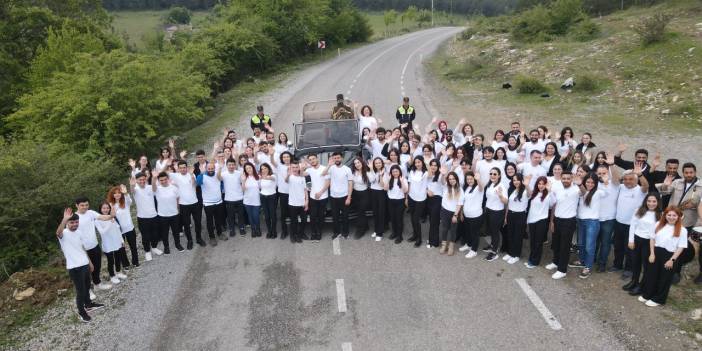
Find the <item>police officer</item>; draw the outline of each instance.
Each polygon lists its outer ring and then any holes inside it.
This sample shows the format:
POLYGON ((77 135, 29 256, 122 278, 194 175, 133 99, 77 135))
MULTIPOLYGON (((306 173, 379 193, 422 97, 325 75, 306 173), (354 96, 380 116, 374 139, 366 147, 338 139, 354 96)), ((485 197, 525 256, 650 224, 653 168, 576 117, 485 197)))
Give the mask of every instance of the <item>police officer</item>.
POLYGON ((271 129, 272 121, 269 115, 264 114, 263 110, 263 106, 259 105, 257 108, 257 113, 251 118, 250 125, 252 130, 259 128, 263 132, 267 131, 271 129))
POLYGON ((396 114, 396 118, 401 127, 404 134, 408 134, 408 131, 412 129, 412 123, 415 118, 415 110, 413 106, 409 105, 409 97, 403 97, 403 104, 397 109, 396 114))

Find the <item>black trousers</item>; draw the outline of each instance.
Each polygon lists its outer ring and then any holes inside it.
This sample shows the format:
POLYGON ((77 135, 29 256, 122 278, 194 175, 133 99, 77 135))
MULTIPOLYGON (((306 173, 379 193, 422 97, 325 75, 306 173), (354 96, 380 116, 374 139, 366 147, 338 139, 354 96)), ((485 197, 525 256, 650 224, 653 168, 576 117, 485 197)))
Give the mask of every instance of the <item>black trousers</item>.
POLYGON ((404 204, 404 199, 388 199, 390 210, 390 217, 392 228, 392 236, 396 238, 403 238, 402 232, 403 232, 404 219, 403 217, 405 209, 404 204))
POLYGON ((327 198, 319 200, 311 199, 309 201, 309 208, 311 220, 312 234, 312 240, 321 240, 322 233, 322 229, 325 218, 325 214, 327 198))
POLYGON ((619 222, 615 220, 613 242, 614 252, 613 266, 620 269, 631 271, 631 257, 628 248, 628 238, 630 226, 619 222))
POLYGON ((294 206, 288 205, 288 212, 290 216, 290 241, 299 241, 303 237, 303 233, 305 220, 305 214, 303 206, 294 206))
MULTIPOLYGON (((688 243, 687 248, 684 249, 676 261, 674 267, 675 272, 679 274, 681 273, 683 267, 694 260, 696 250, 692 244, 692 241, 688 238, 688 243)), ((702 262, 700 268, 702 271, 702 262)), ((690 233, 690 230, 687 231, 690 233)), ((702 260, 702 258, 698 259, 702 260)))
POLYGON ((430 246, 438 247, 440 243, 439 228, 440 230, 440 217, 442 197, 438 195, 435 195, 427 198, 427 206, 429 214, 429 222, 430 222, 428 239, 430 246))
POLYGON ((101 283, 100 275, 101 267, 102 252, 99 245, 98 245, 91 249, 86 251, 90 261, 93 265, 94 271, 90 272, 90 276, 94 285, 97 285, 101 283))
POLYGON ((238 226, 240 234, 244 235, 245 231, 245 220, 246 216, 245 209, 243 203, 243 199, 238 201, 224 201, 229 232, 230 232, 230 236, 233 236, 235 232, 235 228, 238 226))
MULTIPOLYGON (((139 267, 138 253, 136 241, 136 233, 134 229, 130 231, 122 234, 124 240, 128 243, 132 259, 132 264, 139 267)), ((130 266, 129 260, 126 260, 127 258, 125 254, 126 263, 125 266, 126 267, 130 266)))
POLYGON ((159 222, 158 216, 150 218, 141 218, 137 217, 137 221, 139 230, 141 235, 142 243, 143 248, 145 252, 150 252, 151 248, 157 247, 159 240, 160 236, 158 224, 159 222))
POLYGON ((385 226, 386 209, 387 195, 384 190, 379 190, 371 189, 371 202, 373 214, 373 219, 374 231, 376 235, 382 237, 384 232, 385 226))
POLYGON ((631 252, 631 257, 632 281, 639 283, 639 279, 641 275, 642 267, 643 265, 643 277, 644 279, 640 282, 641 286, 645 285, 646 272, 648 268, 647 262, 650 254, 650 240, 642 238, 636 235, 634 237, 634 248, 631 252))
POLYGON ((421 217, 425 210, 427 200, 421 201, 416 201, 409 197, 408 199, 408 203, 413 234, 412 237, 417 237, 421 242, 422 238, 421 221, 421 217))
POLYGON ((345 236, 348 235, 349 231, 348 207, 345 205, 346 197, 335 198, 333 197, 329 197, 331 203, 331 207, 333 220, 333 230, 335 235, 342 234, 345 236))
POLYGON ((472 218, 464 217, 463 222, 461 227, 463 231, 463 243, 471 247, 472 251, 478 251, 479 249, 480 236, 479 232, 482 226, 483 218, 482 215, 477 217, 472 218))
POLYGON ((368 219, 366 215, 366 211, 370 206, 370 189, 365 189, 367 190, 361 191, 353 190, 352 195, 352 201, 351 205, 357 215, 356 222, 356 226, 357 234, 365 233, 369 228, 368 219))
POLYGON ((210 238, 215 238, 215 232, 218 236, 222 234, 224 225, 226 220, 226 216, 223 202, 219 204, 206 206, 204 206, 206 220, 206 224, 208 232, 210 238))
POLYGON ((91 302, 89 294, 90 284, 90 278, 89 265, 83 265, 85 266, 76 267, 68 270, 69 277, 72 281, 76 291, 76 305, 79 312, 85 312, 85 306, 89 305, 91 302))
POLYGON ((534 223, 529 223, 529 234, 530 252, 528 262, 536 266, 540 264, 543 252, 543 244, 546 240, 549 227, 549 220, 550 219, 546 218, 541 220, 534 223))
POLYGON ((512 257, 521 257, 522 249, 526 226, 527 212, 520 212, 508 211, 507 216, 507 222, 506 229, 509 239, 508 254, 512 257))
POLYGON ((175 216, 163 217, 159 216, 159 229, 162 242, 163 240, 164 253, 170 252, 169 239, 168 235, 170 230, 172 234, 176 248, 180 248, 180 244, 179 229, 180 231, 179 215, 173 215, 175 216))
POLYGON ((115 271, 120 273, 122 266, 127 267, 128 263, 126 254, 126 250, 123 247, 118 250, 111 252, 104 252, 107 259, 107 266, 110 277, 112 277, 115 275, 115 271))
POLYGON ((554 220, 554 232, 552 237, 553 241, 552 245, 553 253, 553 263, 557 265, 560 272, 567 273, 568 263, 570 256, 570 250, 573 236, 576 226, 576 218, 560 218, 556 217, 554 220))
POLYGON ((202 230, 201 226, 202 218, 202 206, 198 203, 187 205, 179 205, 180 223, 187 239, 190 243, 192 240, 191 227, 191 218, 194 223, 196 238, 197 240, 201 240, 201 234, 202 230))
POLYGON ((675 271, 674 269, 668 269, 663 266, 672 256, 674 254, 663 248, 655 247, 655 259, 654 263, 647 263, 649 267, 645 273, 644 279, 645 283, 644 290, 642 295, 645 299, 649 299, 659 304, 665 304, 672 282, 672 278, 675 271))
POLYGON ((491 249, 497 253, 500 248, 500 243, 501 229, 504 224, 504 210, 495 211, 485 207, 485 214, 488 234, 490 235, 491 241, 491 249))
POLYGON ((456 242, 456 235, 457 223, 453 223, 452 219, 454 214, 454 212, 446 209, 442 207, 440 210, 440 231, 439 235, 440 237, 440 241, 456 242))
MULTIPOLYGON (((267 229, 267 234, 273 235, 277 235, 276 205, 277 199, 277 194, 270 195, 260 195, 261 206, 265 218, 264 218, 267 229)), ((281 204, 281 206, 289 206, 286 204, 281 204)), ((285 222, 281 225, 285 226, 285 222)))
POLYGON ((289 193, 284 193, 278 192, 277 195, 279 203, 280 211, 280 218, 282 233, 283 237, 288 235, 288 228, 287 221, 290 217, 289 212, 289 204, 288 206, 289 198, 289 193))

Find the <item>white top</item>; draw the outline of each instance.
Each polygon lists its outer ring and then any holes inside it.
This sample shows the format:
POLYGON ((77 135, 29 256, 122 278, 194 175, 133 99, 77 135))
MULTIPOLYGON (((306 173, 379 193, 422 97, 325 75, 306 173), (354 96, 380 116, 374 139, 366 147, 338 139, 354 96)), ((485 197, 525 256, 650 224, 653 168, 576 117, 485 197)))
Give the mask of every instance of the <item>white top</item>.
POLYGON ((503 196, 507 196, 507 191, 501 183, 496 184, 498 185, 491 185, 485 188, 486 201, 486 205, 485 207, 491 210, 495 211, 499 211, 504 210, 504 205, 496 191, 499 187, 503 196))
POLYGON ((646 195, 641 190, 639 184, 629 190, 624 184, 620 184, 616 208, 616 221, 622 224, 629 225, 632 217, 635 212, 641 205, 646 195))
POLYGON ((256 155, 256 164, 258 169, 260 169, 260 165, 263 164, 267 164, 272 166, 271 160, 271 156, 269 154, 262 152, 259 151, 256 155))
POLYGON ((453 198, 449 197, 448 187, 446 186, 444 189, 442 197, 442 203, 441 201, 442 208, 455 213, 458 206, 463 204, 464 200, 464 196, 463 191, 459 188, 453 198))
POLYGON ((514 150, 510 150, 507 148, 505 148, 506 152, 506 157, 507 161, 517 164, 519 159, 519 155, 520 153, 518 149, 514 150))
POLYGON ((147 185, 143 188, 137 185, 134 189, 134 194, 137 211, 137 218, 153 218, 157 216, 157 213, 154 200, 154 194, 152 190, 151 186, 147 185))
POLYGON ((551 186, 552 191, 556 189, 563 189, 563 186, 562 181, 554 179, 556 178, 552 176, 547 178, 549 183, 551 186))
POLYGON ((302 176, 291 175, 288 177, 289 191, 288 205, 293 206, 303 207, 305 203, 306 179, 302 176))
POLYGON ((325 191, 321 194, 319 199, 315 199, 315 195, 323 189, 329 176, 322 176, 322 174, 326 168, 325 166, 318 165, 317 168, 311 167, 307 168, 305 171, 310 177, 311 182, 310 197, 311 199, 322 200, 328 198, 328 191, 325 191))
POLYGON ((655 247, 660 247, 665 249, 669 252, 673 253, 679 248, 687 248, 688 243, 687 238, 687 230, 683 227, 680 232, 677 238, 673 236, 674 232, 674 226, 670 225, 666 225, 658 231, 655 235, 655 247))
POLYGON ((284 164, 279 163, 275 169, 275 173, 278 177, 276 179, 277 191, 281 193, 288 194, 289 190, 288 189, 288 184, 285 179, 288 173, 288 166, 284 164))
POLYGON ((95 230, 95 222, 99 215, 96 211, 91 210, 87 210, 85 214, 76 213, 79 217, 79 225, 77 230, 80 234, 80 237, 83 243, 83 247, 87 250, 90 250, 96 247, 98 244, 97 236, 95 230))
POLYGON ((536 150, 537 150, 543 153, 546 143, 545 141, 540 139, 535 144, 530 141, 525 142, 523 147, 525 160, 529 160, 531 155, 531 151, 536 150))
POLYGON ((650 239, 654 236, 656 227, 658 222, 655 217, 655 212, 648 210, 640 219, 635 213, 632 217, 630 224, 628 239, 629 244, 635 241, 633 236, 638 236, 644 239, 650 239))
POLYGON ((491 147, 495 150, 496 150, 501 147, 505 149, 506 150, 508 146, 508 143, 504 141, 496 142, 498 141, 493 140, 491 143, 491 147))
POLYGON ((378 141, 378 139, 373 139, 370 141, 373 158, 374 160, 377 156, 384 160, 387 158, 381 154, 384 146, 387 143, 378 141))
MULTIPOLYGON (((265 196, 269 196, 275 194, 276 194, 276 183, 278 178, 281 178, 274 175, 273 174, 271 179, 267 179, 261 178, 259 179, 260 185, 260 194, 265 196)), ((282 175, 280 176, 284 178, 287 175, 282 175)), ((287 188, 288 184, 289 183, 285 183, 287 188)), ((288 190, 290 189, 285 189, 288 190)))
POLYGON ((617 200, 619 192, 619 187, 611 182, 606 186, 601 181, 598 185, 598 189, 601 189, 605 191, 605 195, 601 199, 600 203, 600 207, 599 220, 602 221, 611 220, 615 219, 616 215, 617 207, 617 200))
POLYGON ((483 212, 482 203, 484 194, 477 185, 471 193, 471 187, 466 188, 464 192, 463 200, 463 213, 466 218, 476 218, 481 216, 483 212))
POLYGON ((286 144, 282 144, 278 142, 277 141, 274 145, 274 153, 275 153, 274 157, 277 157, 284 152, 289 150, 288 146, 286 144))
POLYGON ((488 161, 482 159, 476 162, 476 172, 479 173, 480 178, 479 181, 481 185, 485 186, 490 179, 489 173, 492 168, 500 168, 501 173, 505 173, 503 169, 499 167, 499 165, 496 161, 492 160, 488 161))
POLYGON ((562 145, 560 140, 555 140, 556 146, 557 144, 558 150, 560 155, 565 155, 569 150, 574 149, 575 149, 576 145, 575 140, 571 139, 567 141, 564 141, 562 145))
POLYGON ((425 201, 427 197, 428 179, 428 172, 422 172, 418 170, 414 170, 409 172, 408 177, 409 189, 408 194, 411 199, 418 202, 425 201))
POLYGON ((578 187, 571 184, 571 186, 567 188, 562 187, 558 188, 553 188, 551 189, 556 201, 554 213, 555 217, 564 219, 576 217, 580 195, 580 191, 578 187))
POLYGON ((371 190, 384 190, 383 186, 381 186, 379 182, 380 182, 381 178, 375 172, 371 171, 368 174, 370 182, 370 186, 371 190))
POLYGON ((168 161, 168 159, 162 159, 164 160, 158 159, 155 164, 155 170, 159 172, 164 171, 166 171, 166 164, 168 161))
POLYGON ((224 201, 239 201, 243 200, 243 190, 241 184, 241 169, 235 169, 235 171, 231 173, 227 170, 222 170, 221 175, 225 195, 224 196, 224 201))
POLYGON ((537 179, 541 176, 546 176, 548 171, 539 165, 534 166, 530 161, 519 164, 516 169, 522 173, 523 177, 531 176, 530 183, 529 181, 528 188, 533 189, 536 183, 537 179))
POLYGON ((330 167, 328 173, 330 177, 330 195, 335 198, 339 198, 348 196, 348 182, 352 180, 352 172, 348 166, 344 165, 338 166, 334 165, 330 167))
POLYGON ((431 176, 427 175, 427 190, 432 192, 435 196, 442 196, 444 186, 441 181, 441 176, 439 176, 437 180, 433 182, 434 176, 431 176))
POLYGON ((363 191, 368 190, 369 186, 363 179, 361 172, 357 172, 353 174, 353 190, 358 191, 363 191))
POLYGON ((540 164, 540 165, 544 170, 547 174, 553 162, 555 161, 556 157, 554 156, 549 160, 544 157, 543 158, 540 164))
POLYGON ((119 225, 117 223, 114 219, 111 219, 106 221, 101 220, 97 220, 95 223, 97 229, 100 234, 101 238, 101 247, 103 252, 108 253, 113 252, 118 250, 122 247, 123 241, 119 225))
POLYGON ((252 177, 253 176, 248 176, 245 181, 244 186, 244 193, 243 204, 251 206, 261 206, 260 199, 260 186, 259 181, 252 177))
POLYGON ((128 194, 124 194, 125 200, 125 207, 123 208, 120 207, 119 202, 115 204, 111 204, 116 210, 115 216, 118 222, 121 229, 121 234, 134 230, 134 225, 132 220, 130 208, 131 208, 132 200, 128 194))
POLYGON ((198 202, 195 189, 195 183, 191 174, 169 173, 169 177, 173 184, 178 188, 179 198, 178 200, 180 205, 190 205, 194 204, 198 202))
MULTIPOLYGON (((392 188, 387 191, 388 198, 397 200, 400 199, 404 199, 404 197, 405 193, 403 192, 401 183, 400 181, 399 185, 397 180, 393 180, 394 183, 392 188)), ((385 184, 389 184, 390 180, 390 176, 386 174, 384 177, 384 180, 385 184)))
MULTIPOLYGON (((159 216, 164 217, 170 217, 178 215, 178 205, 177 200, 178 194, 178 190, 175 186, 171 185, 164 187, 158 184, 155 194, 158 205, 157 212, 159 216)), ((203 189, 203 197, 204 195, 204 187, 203 189)))
POLYGON ((529 198, 526 189, 522 192, 521 198, 517 198, 518 190, 515 189, 508 197, 508 210, 514 212, 525 212, 527 208, 529 203, 529 198))
POLYGON ((552 192, 548 192, 550 193, 542 200, 542 194, 540 193, 533 199, 531 200, 529 209, 527 217, 527 223, 535 223, 542 220, 547 219, 549 215, 549 210, 555 203, 555 198, 552 192))
POLYGON ((584 203, 588 192, 580 196, 578 207, 577 216, 580 219, 592 219, 599 220, 599 218, 601 203, 602 198, 606 195, 604 190, 598 188, 594 193, 591 199, 590 205, 588 206, 584 203))
POLYGON ((63 232, 62 236, 59 240, 60 246, 66 260, 66 268, 70 270, 71 269, 84 266, 89 264, 89 259, 83 245, 79 231, 72 232, 66 228, 63 232))
MULTIPOLYGON (((202 174, 202 186, 201 184, 203 204, 205 206, 210 206, 220 204, 222 203, 222 184, 220 180, 215 176, 210 176, 206 174, 202 174)), ((160 200, 159 203, 160 206, 160 200)))
POLYGON ((374 130, 377 126, 377 121, 375 117, 369 116, 368 117, 364 116, 358 116, 359 126, 359 130, 362 134, 362 132, 364 128, 368 128, 370 130, 374 130))

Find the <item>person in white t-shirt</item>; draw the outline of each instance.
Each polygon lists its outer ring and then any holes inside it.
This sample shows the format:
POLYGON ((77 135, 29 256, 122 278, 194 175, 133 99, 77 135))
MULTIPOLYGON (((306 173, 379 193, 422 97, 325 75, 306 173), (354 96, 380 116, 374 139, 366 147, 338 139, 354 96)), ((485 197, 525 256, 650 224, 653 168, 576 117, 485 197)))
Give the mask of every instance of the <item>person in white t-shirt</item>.
POLYGON ((353 185, 353 176, 349 167, 342 164, 342 154, 339 152, 334 152, 329 160, 329 164, 323 173, 324 176, 329 175, 329 180, 330 198, 334 229, 333 239, 341 234, 344 238, 348 238, 349 230, 348 208, 351 204, 353 185))
POLYGON ((254 165, 250 162, 246 162, 243 167, 243 171, 241 175, 241 182, 244 193, 243 203, 247 214, 248 220, 252 230, 252 237, 256 237, 260 236, 260 217, 261 203, 260 192, 261 190, 259 178, 254 165))
MULTIPOLYGON (((119 225, 121 234, 123 238, 129 245, 132 259, 132 263, 135 267, 139 267, 138 251, 137 249, 135 228, 131 216, 131 210, 132 200, 125 185, 121 183, 121 185, 113 187, 109 190, 106 198, 108 203, 115 209, 115 218, 119 225)), ((128 270, 130 266, 130 261, 125 257, 125 270, 128 270)))
POLYGON ((389 238, 397 244, 401 243, 403 239, 403 215, 406 207, 404 206, 406 193, 408 192, 408 185, 399 165, 392 165, 388 173, 384 177, 384 188, 387 193, 389 205, 389 213, 392 226, 392 234, 389 238))
MULTIPOLYGON (((152 182, 152 190, 156 198, 157 204, 157 211, 159 218, 159 230, 164 249, 163 254, 170 254, 169 237, 169 229, 173 236, 176 249, 180 252, 185 251, 180 243, 179 230, 180 230, 178 206, 178 188, 172 185, 166 172, 159 172, 153 171, 152 176, 156 181, 152 182)), ((210 166, 214 167, 213 162, 210 166)))
POLYGON ((191 230, 191 219, 195 226, 196 242, 202 246, 206 246, 201 235, 201 231, 202 209, 198 201, 196 190, 197 184, 193 169, 188 169, 187 161, 181 160, 177 162, 177 172, 169 174, 170 181, 178 188, 178 202, 180 226, 185 234, 187 241, 187 249, 192 251, 193 245, 193 240, 191 230))
POLYGON ((382 127, 378 127, 375 131, 371 130, 368 140, 367 139, 366 149, 371 152, 373 158, 379 157, 385 161, 385 156, 383 156, 382 152, 387 142, 385 140, 385 129, 382 127))
POLYGON ((79 316, 82 322, 88 322, 92 319, 88 314, 88 310, 94 310, 104 307, 104 305, 92 302, 89 291, 90 287, 90 273, 94 268, 87 254, 80 234, 78 230, 79 224, 79 216, 73 213, 72 208, 65 208, 63 215, 62 220, 58 226, 56 233, 62 251, 64 255, 68 272, 76 291, 76 304, 79 316))
POLYGON ((214 162, 210 162, 205 165, 200 165, 201 168, 200 173, 196 178, 197 185, 201 187, 202 192, 203 206, 205 214, 206 225, 210 239, 210 243, 213 247, 217 245, 217 239, 215 235, 224 241, 228 240, 228 236, 223 234, 223 229, 226 224, 226 212, 222 198, 222 184, 220 179, 216 176, 217 172, 214 162))
POLYGON ((304 233, 305 219, 305 214, 308 210, 309 200, 305 177, 300 173, 300 164, 296 161, 292 161, 288 169, 288 173, 285 177, 289 187, 288 209, 290 216, 291 223, 290 228, 290 241, 296 243, 301 243, 305 237, 304 233))
POLYGON ((546 142, 542 139, 541 140, 540 134, 538 130, 534 129, 529 132, 529 140, 522 143, 522 150, 526 158, 533 150, 537 150, 543 153, 545 146, 546 142))
POLYGON ((641 295, 645 283, 644 279, 640 281, 642 269, 644 278, 646 276, 649 266, 647 260, 651 253, 650 246, 650 240, 655 234, 655 229, 662 216, 660 195, 657 193, 650 193, 645 197, 644 201, 632 217, 630 224, 630 229, 628 241, 628 247, 631 251, 632 265, 632 278, 628 285, 624 286, 631 296, 641 295))
POLYGON ((406 204, 409 210, 412 228, 412 235, 407 241, 415 243, 415 247, 419 247, 422 242, 421 217, 424 215, 426 206, 428 185, 429 179, 426 165, 422 156, 415 157, 407 175, 407 179, 409 188, 406 204))
MULTIPOLYGON (((584 178, 580 187, 581 195, 579 201, 577 215, 579 259, 569 266, 582 268, 580 278, 587 279, 590 275, 594 264, 597 239, 599 231, 599 218, 602 199, 607 196, 606 188, 598 189, 599 181, 597 175, 589 174, 584 178)), ((609 183, 609 176, 606 174, 602 180, 606 187, 609 183)))
POLYGON ((551 227, 554 228, 552 237, 553 261, 545 267, 549 270, 558 269, 552 276, 553 279, 561 279, 566 276, 570 255, 570 251, 572 239, 576 226, 576 221, 578 204, 580 197, 580 191, 578 187, 573 184, 573 174, 566 170, 562 172, 561 179, 562 187, 551 189, 555 198, 555 204, 551 219, 551 227))
POLYGON ((612 157, 612 163, 608 165, 601 165, 596 168, 595 171, 600 181, 598 188, 606 190, 606 194, 601 200, 599 220, 600 224, 600 229, 598 235, 598 240, 599 252, 596 258, 598 272, 602 273, 606 271, 606 267, 609 255, 611 249, 616 216, 617 200, 619 193, 619 174, 617 167, 613 167, 613 154, 612 157), (603 184, 602 179, 607 175, 610 180, 607 185, 603 184))
POLYGON ((482 186, 485 187, 490 181, 490 173, 492 168, 499 168, 501 173, 502 173, 504 165, 493 159, 494 153, 494 149, 489 146, 482 149, 483 159, 474 158, 473 161, 472 168, 475 173, 479 174, 480 181, 482 186))
POLYGON ((484 195, 483 187, 479 183, 479 176, 471 171, 467 171, 464 176, 464 182, 462 188, 464 192, 464 200, 462 208, 462 215, 458 218, 462 221, 463 241, 464 245, 458 251, 469 251, 464 257, 471 258, 477 256, 480 239, 480 231, 483 221, 483 212, 482 203, 484 195))
POLYGON ((319 164, 319 159, 317 154, 311 154, 307 156, 307 163, 302 175, 310 178, 311 187, 309 191, 309 207, 312 231, 311 238, 312 242, 320 242, 322 233, 322 226, 324 222, 325 213, 328 196, 329 179, 328 175, 323 175, 326 167, 319 164))
POLYGON ((484 187, 486 196, 485 213, 486 222, 488 234, 490 235, 490 246, 484 250, 487 254, 484 260, 493 261, 497 258, 497 253, 500 246, 500 240, 501 230, 504 225, 505 213, 505 206, 508 202, 507 191, 502 183, 502 172, 499 168, 495 167, 488 172, 489 180, 484 187))
POLYGON ((442 167, 441 172, 446 175, 444 179, 445 185, 442 197, 440 219, 440 230, 439 234, 441 243, 439 253, 451 256, 455 255, 456 230, 463 203, 463 192, 460 187, 460 183, 456 172, 448 172, 447 167, 442 167))
POLYGON ((513 264, 519 261, 521 254, 523 241, 527 224, 527 209, 529 202, 530 191, 527 187, 529 179, 525 179, 522 174, 515 174, 512 179, 507 195, 508 199, 507 210, 505 217, 506 229, 506 235, 504 238, 507 244, 507 254, 502 258, 509 264, 513 264))
POLYGON ((370 106, 364 105, 361 109, 358 117, 359 123, 359 130, 363 130, 364 128, 368 128, 369 130, 373 130, 377 129, 378 124, 377 119, 373 116, 373 112, 370 106))
POLYGON ((226 168, 220 168, 218 172, 218 177, 222 183, 224 191, 224 203, 230 238, 235 235, 235 228, 238 227, 240 236, 245 236, 246 232, 245 228, 246 216, 243 203, 243 190, 241 184, 241 171, 238 167, 238 163, 235 159, 231 158, 226 161, 226 168))
MULTIPOLYGON (((288 183, 286 182, 289 166, 293 160, 293 156, 290 152, 285 151, 276 159, 271 159, 274 172, 277 176, 275 180, 277 188, 277 197, 280 210, 281 234, 281 239, 287 238, 288 234, 288 226, 287 222, 290 218, 288 210, 289 196, 288 183)), ((275 207, 274 209, 273 208, 275 214, 275 207)))
POLYGON ((158 219, 155 202, 155 197, 151 186, 147 185, 147 174, 140 172, 130 179, 130 188, 134 198, 136 206, 137 224, 142 240, 142 247, 145 253, 144 256, 147 262, 152 260, 152 254, 161 255, 162 251, 157 248, 160 236, 158 225, 158 219))
POLYGON ((355 238, 359 239, 364 236, 369 227, 368 220, 366 213, 370 206, 370 184, 371 180, 369 174, 370 170, 367 164, 360 157, 356 157, 352 164, 353 188, 351 205, 356 213, 356 229, 355 238))
MULTIPOLYGON (((274 174, 272 168, 269 164, 261 164, 259 171, 259 177, 261 204, 264 216, 264 221, 267 228, 266 239, 272 239, 277 237, 277 232, 276 228, 277 224, 276 215, 276 203, 277 199, 276 186, 279 177, 286 177, 288 174, 274 174)), ((290 239, 294 242, 294 239, 291 235, 290 239)), ((282 206, 287 206, 287 204, 282 204, 282 206)))
MULTIPOLYGON (((128 277, 122 271, 122 266, 126 267, 129 263, 126 256, 126 252, 124 246, 124 241, 121 235, 120 225, 114 217, 108 220, 97 220, 95 223, 96 228, 100 234, 101 240, 101 248, 107 259, 107 267, 110 280, 112 284, 118 284, 128 277)), ((99 213, 103 215, 115 214, 112 207, 109 203, 105 202, 99 206, 99 213)))
POLYGON ((649 189, 649 185, 640 168, 635 170, 628 170, 623 173, 622 181, 619 187, 613 240, 614 252, 613 264, 609 271, 612 272, 619 272, 623 270, 623 278, 631 278, 631 258, 627 246, 631 218, 638 207, 642 202, 649 189))
POLYGON ((373 225, 374 231, 371 236, 377 241, 381 241, 384 234, 386 220, 385 220, 387 205, 387 194, 384 188, 384 179, 385 167, 383 159, 379 157, 375 157, 370 163, 370 170, 369 174, 370 182, 370 188, 371 206, 373 213, 373 225))
POLYGON ((75 200, 76 209, 76 213, 79 217, 78 231, 80 235, 81 240, 89 258, 94 267, 91 273, 92 283, 100 290, 106 290, 112 288, 111 284, 102 282, 100 277, 102 254, 96 233, 95 223, 98 219, 107 220, 113 217, 109 215, 101 215, 95 211, 89 209, 90 207, 89 200, 85 197, 80 197, 75 200))
POLYGON ((543 155, 541 151, 537 150, 532 150, 529 154, 529 162, 525 162, 518 165, 518 170, 525 178, 530 180, 529 184, 526 184, 527 188, 532 190, 535 185, 536 179, 542 176, 547 176, 547 172, 541 165, 542 157, 543 155))
POLYGON ((555 203, 555 198, 551 191, 551 185, 546 176, 541 176, 536 180, 536 184, 531 193, 529 204, 530 207, 527 216, 527 222, 529 231, 530 251, 529 258, 525 265, 528 268, 534 268, 540 265, 544 243, 546 239, 549 228, 549 212, 551 208, 555 203))

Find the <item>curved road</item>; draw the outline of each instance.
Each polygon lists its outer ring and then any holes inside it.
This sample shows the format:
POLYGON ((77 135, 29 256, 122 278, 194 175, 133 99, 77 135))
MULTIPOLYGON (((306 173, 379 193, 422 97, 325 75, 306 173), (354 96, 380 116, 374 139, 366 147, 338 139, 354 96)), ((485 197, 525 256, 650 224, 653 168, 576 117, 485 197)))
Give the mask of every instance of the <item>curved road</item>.
MULTIPOLYGON (((371 241, 368 235, 360 240, 342 240, 335 246, 326 234, 322 242, 291 245, 289 241, 243 238, 237 237, 217 246, 159 257, 141 268, 115 318, 114 329, 94 332, 88 349, 153 350, 478 350, 511 349, 545 350, 572 349, 617 350, 625 348, 592 313, 567 283, 553 281, 542 267, 527 271, 521 262, 511 267, 501 260, 490 263, 482 260, 482 255, 469 261, 461 255, 446 257, 423 247, 415 249, 408 242, 397 245, 388 240, 378 243, 371 241), (105 345, 106 335, 122 340, 118 345, 105 345)), ((461 28, 434 28, 405 35, 355 49, 339 57, 301 71, 262 101, 274 118, 274 128, 290 131, 292 122, 298 120, 304 102, 331 99, 339 91, 362 104, 370 104, 387 125, 393 124, 395 109, 404 94, 409 95, 417 109, 418 120, 424 126, 436 112, 422 92, 421 59, 432 53, 441 42, 460 32, 461 28)), ((245 117, 239 130, 250 130, 245 117)), ((573 272, 566 279, 578 279, 573 272)))

